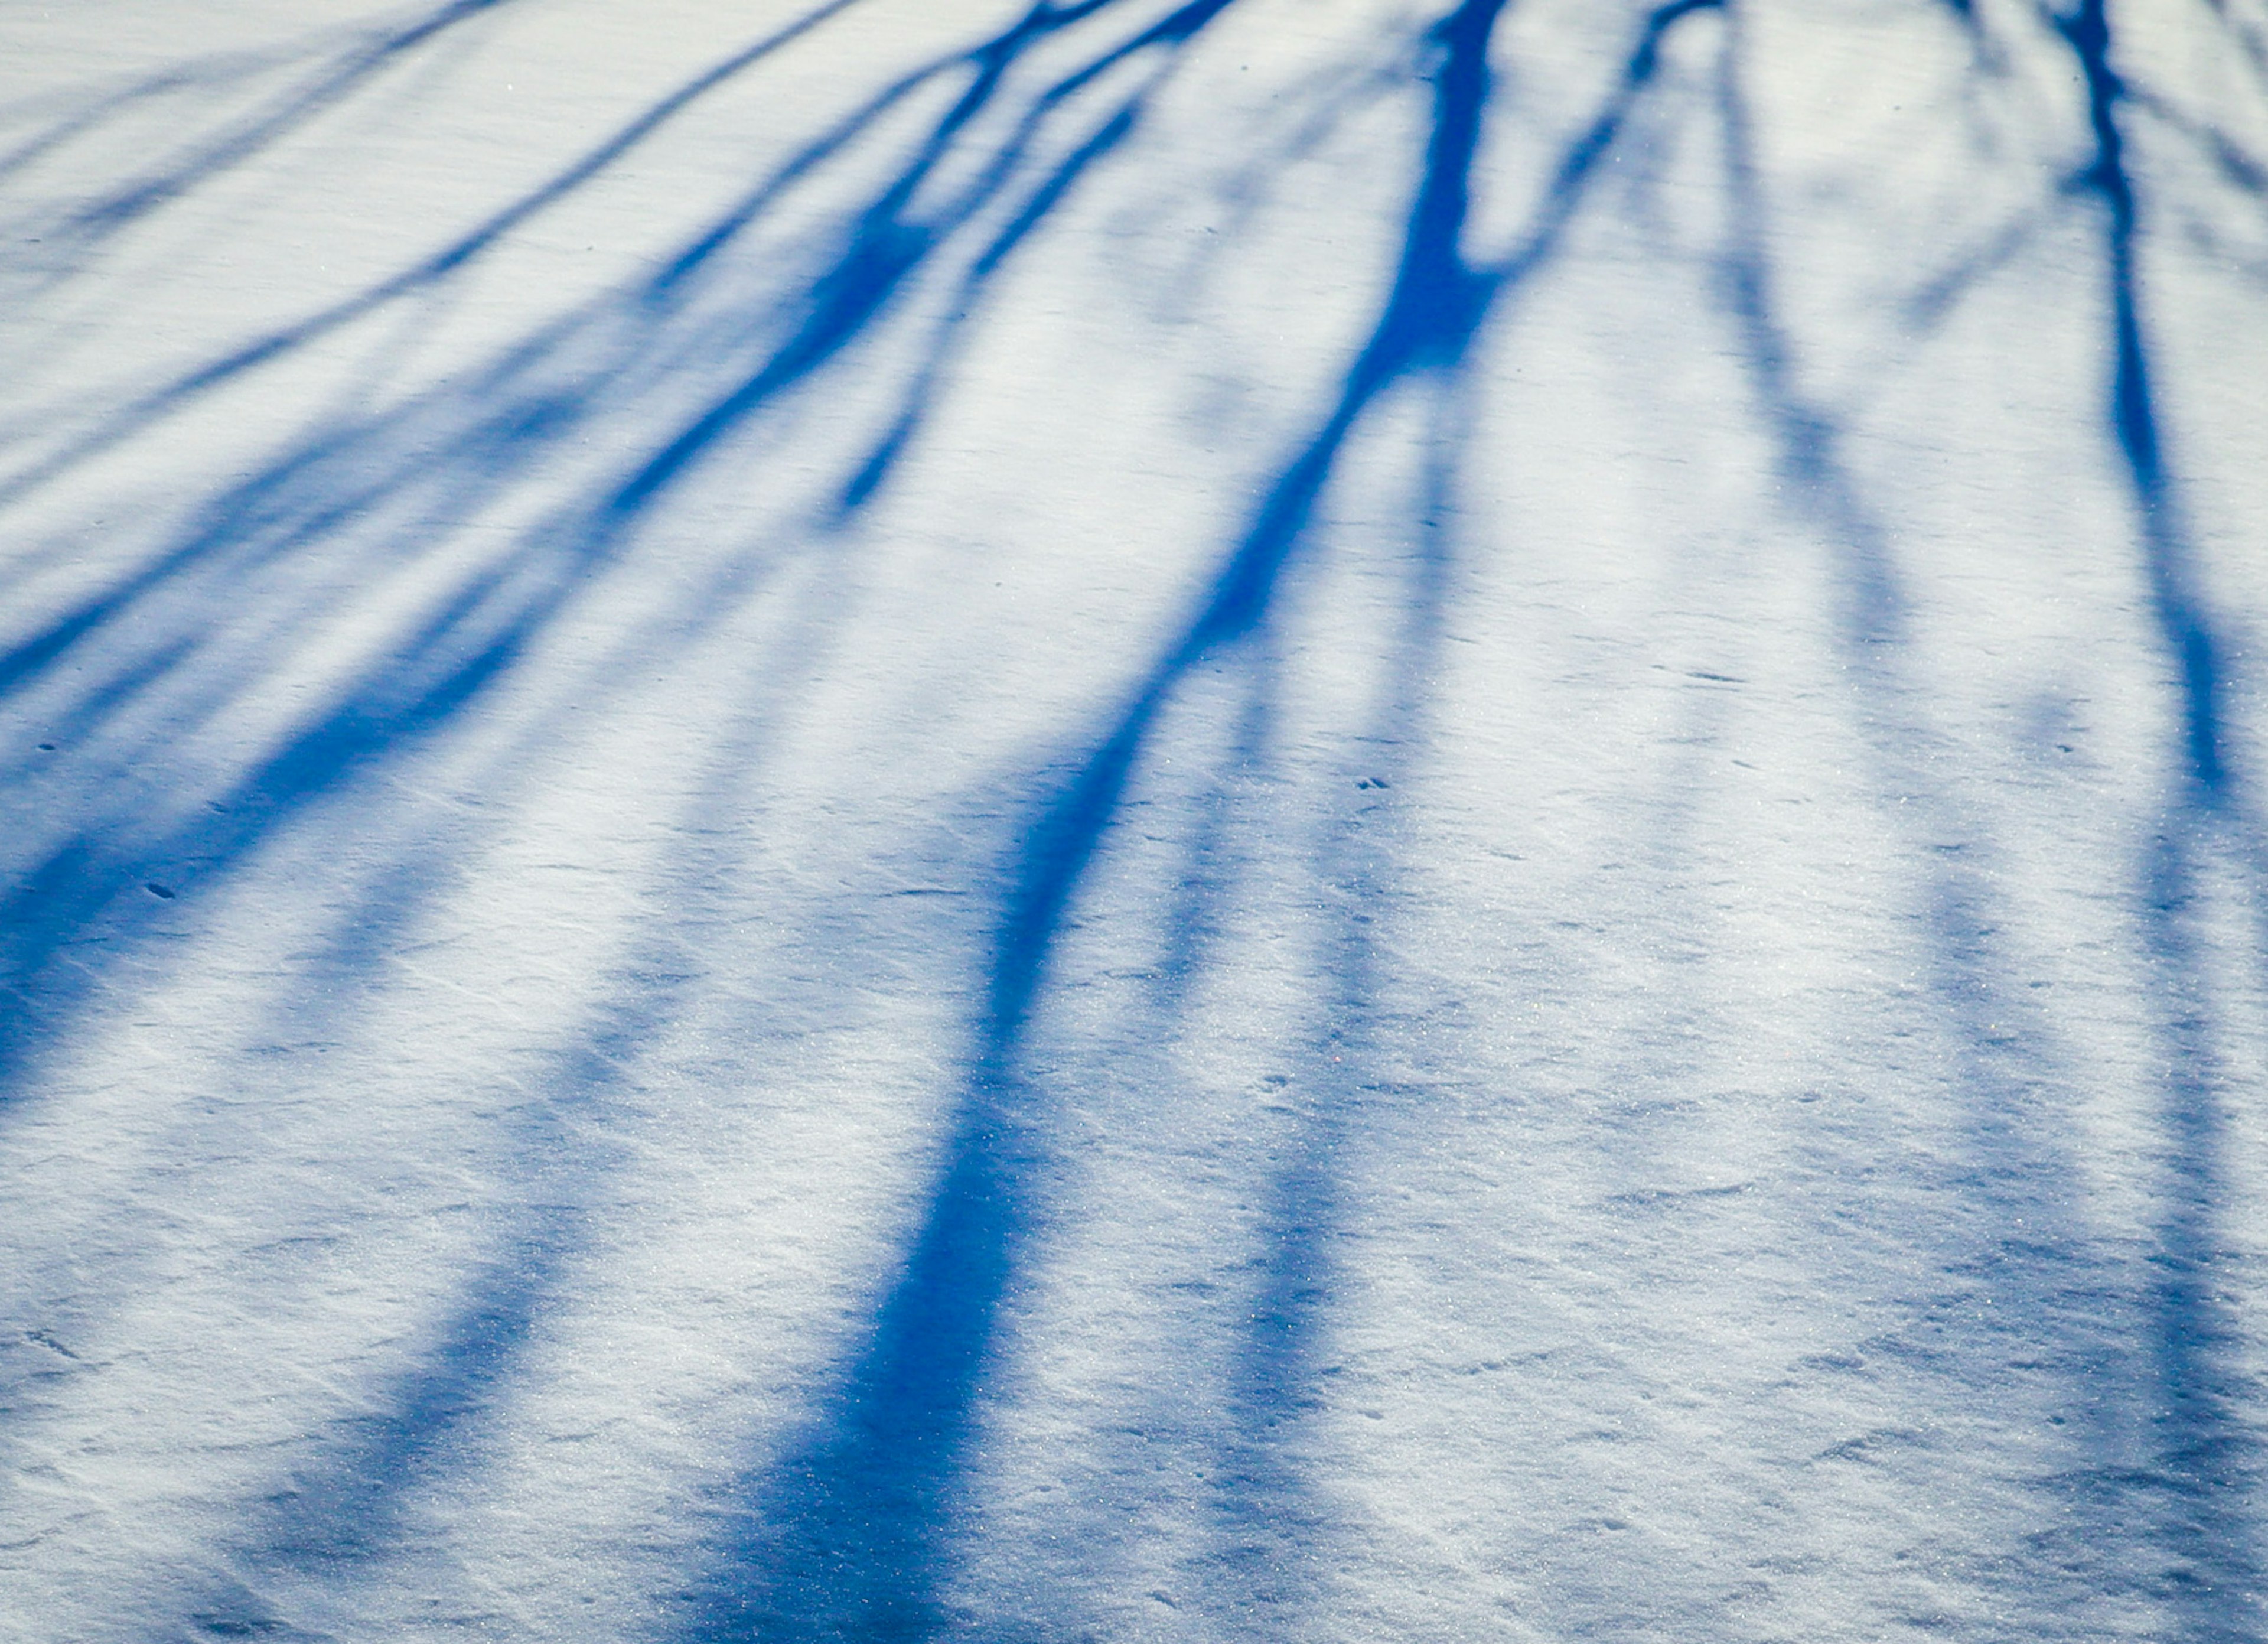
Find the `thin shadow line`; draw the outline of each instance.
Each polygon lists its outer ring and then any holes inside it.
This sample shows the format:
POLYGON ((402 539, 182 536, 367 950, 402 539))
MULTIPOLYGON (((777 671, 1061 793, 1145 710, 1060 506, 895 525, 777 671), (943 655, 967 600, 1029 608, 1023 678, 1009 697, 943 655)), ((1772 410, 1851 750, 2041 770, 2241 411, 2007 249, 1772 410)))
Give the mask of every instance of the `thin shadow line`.
MULTIPOLYGON (((1488 88, 1487 48, 1506 0, 1466 0, 1434 32, 1443 58, 1420 179, 1391 290, 1327 417, 1285 467, 1181 635, 1166 647, 1106 734, 1035 816, 1015 851, 970 1063, 938 1174, 899 1274, 801 1445, 739 1493, 747 1528, 723 1553, 711 1591, 685 1636, 706 1641, 751 1636, 923 1639, 946 1630, 954 1512, 1000 1323, 1040 1217, 1035 1186, 1049 1163, 1041 1126, 1045 1095, 1020 1065, 1019 1050, 1069 909, 1102 845, 1155 722, 1191 667, 1259 631, 1350 434, 1391 384, 1454 367, 1501 290, 1539 267, 1575 205, 1564 196, 1592 175, 1638 91, 1654 74, 1664 33, 1714 0, 1681 0, 1652 14, 1607 110, 1564 162, 1536 230, 1502 270, 1475 271, 1461 249, 1488 88)), ((1278 1252, 1283 1305, 1298 1312, 1311 1301, 1293 1241, 1278 1252)), ((1273 1375, 1263 1343, 1248 1350, 1255 1375, 1273 1375)))

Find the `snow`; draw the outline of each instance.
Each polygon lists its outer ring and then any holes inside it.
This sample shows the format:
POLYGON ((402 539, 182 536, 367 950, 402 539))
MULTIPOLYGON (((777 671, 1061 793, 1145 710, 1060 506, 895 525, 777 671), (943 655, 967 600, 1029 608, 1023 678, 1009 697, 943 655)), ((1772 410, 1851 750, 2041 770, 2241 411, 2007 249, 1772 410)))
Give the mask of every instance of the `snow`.
POLYGON ((1669 4, 1359 0, 343 4, 82 0, 0 11, 0 1637, 47 1640, 1380 1639, 2243 1639, 2264 1630, 2260 1379, 2268 1351, 2268 865, 2253 627, 2265 586, 2268 20, 2190 0, 1669 4))

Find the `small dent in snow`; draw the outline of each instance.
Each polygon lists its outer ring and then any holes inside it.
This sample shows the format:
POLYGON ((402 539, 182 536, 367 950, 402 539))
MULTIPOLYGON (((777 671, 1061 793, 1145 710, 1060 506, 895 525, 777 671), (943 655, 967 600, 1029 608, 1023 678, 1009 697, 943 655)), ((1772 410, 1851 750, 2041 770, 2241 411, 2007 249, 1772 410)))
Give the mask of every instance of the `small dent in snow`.
POLYGON ((1745 1193, 1754 1183, 1745 1183, 1683 1189, 1653 1189, 1625 1191, 1608 1196, 1604 1203, 1647 1207, 1658 1207, 1685 1201, 1732 1197, 1745 1193))
POLYGON ((1820 1452, 1815 1459, 1839 1459, 1865 1462, 1873 1461, 1884 1449, 1904 1449, 1922 1447, 1926 1442, 1924 1435, 1911 1429, 1893 1427, 1881 1427, 1852 1438, 1820 1452))
POLYGON ((81 1356, 47 1331, 34 1329, 24 1331, 24 1340, 40 1345, 65 1359, 76 1362, 80 1360, 81 1356))
POLYGON ((1808 1355, 1798 1361, 1806 1368, 1846 1372, 1857 1371, 1865 1368, 1867 1361, 1863 1355, 1854 1353, 1829 1353, 1808 1355))

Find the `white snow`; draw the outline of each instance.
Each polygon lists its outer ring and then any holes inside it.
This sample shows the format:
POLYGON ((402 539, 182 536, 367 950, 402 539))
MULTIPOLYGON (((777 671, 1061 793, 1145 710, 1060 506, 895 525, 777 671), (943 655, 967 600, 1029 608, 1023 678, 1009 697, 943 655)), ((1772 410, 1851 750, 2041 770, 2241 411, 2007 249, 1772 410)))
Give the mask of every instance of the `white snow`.
POLYGON ((470 0, 416 7, 83 0, 0 13, 0 1636, 10 1640, 1449 1639, 2253 1639, 2267 1627, 2260 1439, 2268 1340, 2268 854, 2254 616, 2268 595, 2268 18, 2237 0, 1598 5, 1588 0, 470 0))

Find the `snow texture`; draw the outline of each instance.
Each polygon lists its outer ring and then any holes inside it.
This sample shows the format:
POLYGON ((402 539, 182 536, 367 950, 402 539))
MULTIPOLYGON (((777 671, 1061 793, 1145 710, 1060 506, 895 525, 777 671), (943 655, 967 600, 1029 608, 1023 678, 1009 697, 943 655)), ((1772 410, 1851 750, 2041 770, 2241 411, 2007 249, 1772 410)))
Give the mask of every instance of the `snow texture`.
POLYGON ((2268 11, 2233 0, 22 0, 0 15, 0 1639, 446 1640, 2256 1640, 2268 1633, 2268 781, 2257 614, 2268 607, 2268 11))

